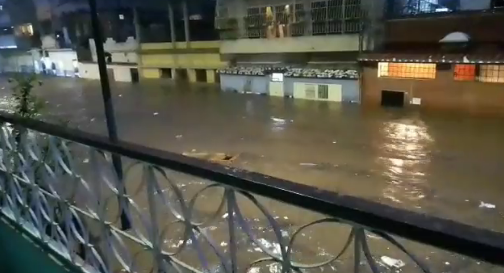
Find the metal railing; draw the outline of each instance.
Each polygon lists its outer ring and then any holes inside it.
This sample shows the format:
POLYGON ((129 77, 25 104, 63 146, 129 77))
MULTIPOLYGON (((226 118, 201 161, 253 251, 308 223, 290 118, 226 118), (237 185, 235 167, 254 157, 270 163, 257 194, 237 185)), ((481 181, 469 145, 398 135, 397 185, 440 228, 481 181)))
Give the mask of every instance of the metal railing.
POLYGON ((443 16, 448 14, 461 13, 493 12, 503 10, 497 3, 490 3, 493 1, 476 1, 473 3, 468 2, 464 3, 458 0, 439 0, 435 1, 431 0, 388 0, 386 7, 386 13, 388 18, 420 17, 424 16, 428 17, 435 16, 443 16))
POLYGON ((276 9, 272 16, 268 17, 264 12, 250 15, 243 17, 234 17, 231 15, 216 18, 216 29, 218 29, 222 40, 236 39, 241 38, 275 38, 305 36, 317 35, 350 34, 359 33, 362 29, 365 17, 365 12, 361 5, 361 0, 332 0, 328 1, 319 1, 313 2, 311 7, 304 7, 298 3, 295 11, 292 10, 288 13, 283 12, 276 9))
POLYGON ((475 266, 482 272, 501 272, 504 264, 504 235, 446 220, 399 209, 373 202, 230 167, 124 142, 113 143, 102 137, 37 121, 24 120, 7 114, 0 114, 0 208, 2 216, 18 226, 61 259, 87 272, 360 272, 390 272, 394 271, 447 272, 448 260, 454 265, 459 262, 472 273, 475 266), (124 181, 119 181, 111 161, 112 154, 121 156, 125 165, 124 181), (133 227, 125 232, 119 227, 119 213, 123 207, 133 227), (414 241, 432 246, 417 245, 414 241), (437 248, 452 252, 447 254, 437 248))

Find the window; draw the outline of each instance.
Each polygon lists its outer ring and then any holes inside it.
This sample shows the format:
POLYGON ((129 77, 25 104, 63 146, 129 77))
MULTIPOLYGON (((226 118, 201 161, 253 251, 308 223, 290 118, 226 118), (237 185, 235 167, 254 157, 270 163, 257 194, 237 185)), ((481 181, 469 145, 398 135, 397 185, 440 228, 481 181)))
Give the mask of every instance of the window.
POLYGON ((380 62, 378 66, 378 77, 404 78, 423 79, 436 79, 436 64, 407 63, 388 63, 380 62))
POLYGON ((456 64, 454 68, 454 79, 458 81, 474 81, 476 78, 476 65, 470 65, 456 64))
POLYGON ((318 85, 318 99, 327 99, 329 98, 328 93, 328 85, 318 85))
POLYGON ((23 25, 17 26, 15 29, 15 34, 19 36, 32 36, 33 34, 33 26, 30 24, 25 24, 23 25))
POLYGON ((316 85, 312 84, 306 84, 305 87, 305 98, 310 99, 316 99, 315 93, 315 89, 316 85))
POLYGON ((504 83, 504 65, 480 65, 479 81, 483 82, 498 83, 504 83))
POLYGON ((272 73, 272 81, 275 82, 283 82, 283 75, 284 77, 283 73, 272 73))

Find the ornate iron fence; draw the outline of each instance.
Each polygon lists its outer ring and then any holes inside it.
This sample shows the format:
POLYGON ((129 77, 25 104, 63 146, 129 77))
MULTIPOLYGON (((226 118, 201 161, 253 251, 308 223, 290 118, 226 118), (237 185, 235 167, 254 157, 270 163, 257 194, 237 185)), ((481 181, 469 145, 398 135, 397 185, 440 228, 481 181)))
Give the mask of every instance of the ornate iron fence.
POLYGON ((17 225, 64 261, 86 272, 333 272, 397 272, 402 271, 441 272, 474 272, 476 267, 483 272, 501 272, 504 264, 504 235, 446 220, 419 214, 259 174, 128 143, 114 144, 102 137, 37 121, 23 120, 3 113, 0 117, 0 208, 2 217, 17 225), (124 181, 119 181, 110 159, 112 153, 122 156, 125 165, 124 181), (123 231, 119 225, 120 211, 125 212, 132 224, 131 230, 123 231))

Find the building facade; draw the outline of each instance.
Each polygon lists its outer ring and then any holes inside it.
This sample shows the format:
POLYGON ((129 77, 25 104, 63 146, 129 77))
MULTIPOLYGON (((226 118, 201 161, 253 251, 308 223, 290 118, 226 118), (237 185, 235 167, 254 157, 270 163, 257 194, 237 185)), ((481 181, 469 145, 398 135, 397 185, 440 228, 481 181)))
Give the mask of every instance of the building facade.
POLYGON ((403 1, 401 6, 395 1, 390 19, 386 21, 383 46, 380 50, 362 54, 359 59, 362 66, 362 101, 365 106, 394 106, 415 107, 425 109, 437 109, 481 113, 504 113, 504 38, 502 26, 504 25, 504 3, 500 1, 434 1, 403 1))
POLYGON ((291 1, 277 0, 273 1, 251 0, 218 0, 216 12, 216 23, 222 42, 220 51, 223 59, 229 62, 229 68, 220 70, 221 86, 224 91, 230 91, 292 97, 301 99, 360 102, 357 57, 359 52, 373 49, 378 42, 379 32, 379 21, 383 14, 384 1, 351 0, 291 1))

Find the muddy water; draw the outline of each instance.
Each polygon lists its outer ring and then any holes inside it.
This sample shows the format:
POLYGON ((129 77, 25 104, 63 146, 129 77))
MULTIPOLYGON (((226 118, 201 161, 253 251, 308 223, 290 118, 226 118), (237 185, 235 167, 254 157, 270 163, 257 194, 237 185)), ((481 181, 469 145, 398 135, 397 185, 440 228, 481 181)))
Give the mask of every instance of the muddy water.
MULTIPOLYGON (((239 155, 234 166, 341 193, 367 198, 398 207, 451 219, 477 226, 504 232, 504 200, 501 195, 504 190, 504 120, 497 118, 481 118, 442 113, 424 113, 389 110, 366 111, 354 105, 288 100, 277 98, 216 92, 215 88, 207 85, 175 85, 169 82, 152 81, 139 85, 119 84, 113 85, 113 95, 120 137, 124 140, 176 152, 195 152, 224 153, 239 155)), ((49 114, 70 120, 73 125, 88 131, 102 134, 106 133, 99 82, 70 79, 47 79, 37 91, 48 103, 49 114)), ((464 259, 427 248, 418 247, 421 258, 435 260, 435 269, 450 272, 473 272, 481 270, 475 262, 470 267, 464 259)), ((265 200, 285 229, 291 232, 308 220, 315 220, 318 216, 308 216, 276 202, 265 200)), ((336 253, 340 245, 318 246, 324 239, 339 234, 340 239, 348 230, 335 232, 334 228, 323 227, 307 233, 309 241, 301 244, 316 256, 323 252, 336 253)), ((190 193, 194 193, 198 183, 190 179, 179 179, 195 185, 182 187, 190 193)), ((251 217, 262 223, 254 206, 246 206, 251 217)), ((391 249, 384 244, 379 244, 378 248, 384 253, 391 249)), ((170 245, 179 240, 172 238, 166 242, 170 245)), ((139 203, 146 205, 145 198, 139 198, 139 203)), ((401 255, 393 251, 390 255, 397 257, 401 255)))

